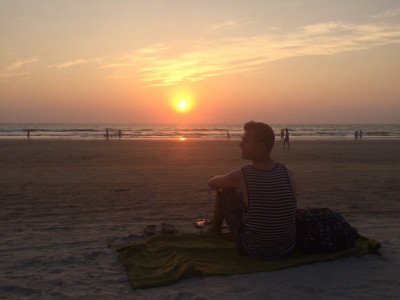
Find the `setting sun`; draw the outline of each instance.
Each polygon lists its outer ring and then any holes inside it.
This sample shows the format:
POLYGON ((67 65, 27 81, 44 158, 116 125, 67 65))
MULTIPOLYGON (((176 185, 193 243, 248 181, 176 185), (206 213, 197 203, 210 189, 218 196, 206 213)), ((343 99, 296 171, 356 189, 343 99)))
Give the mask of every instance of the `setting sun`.
POLYGON ((193 109, 193 99, 189 94, 185 93, 179 93, 175 95, 172 101, 172 106, 174 110, 180 113, 186 113, 193 109))
POLYGON ((185 113, 189 111, 191 108, 191 104, 188 100, 184 99, 182 99, 174 101, 173 106, 175 110, 181 113, 185 113))
POLYGON ((185 100, 181 100, 180 102, 179 100, 178 107, 181 112, 182 110, 182 112, 187 110, 188 108, 188 102, 185 100))

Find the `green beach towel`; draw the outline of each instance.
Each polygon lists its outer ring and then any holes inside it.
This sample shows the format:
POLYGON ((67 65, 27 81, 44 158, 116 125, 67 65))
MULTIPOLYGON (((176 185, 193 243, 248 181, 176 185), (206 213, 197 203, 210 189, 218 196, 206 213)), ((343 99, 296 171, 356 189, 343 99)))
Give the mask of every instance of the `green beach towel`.
POLYGON ((316 262, 331 260, 346 256, 360 256, 375 252, 379 249, 380 245, 377 241, 360 236, 354 247, 337 253, 325 253, 308 255, 297 253, 285 258, 268 261, 264 261, 245 256, 241 256, 236 253, 235 247, 229 234, 218 236, 203 236, 195 234, 184 234, 169 236, 157 236, 128 245, 115 245, 109 246, 118 251, 121 260, 127 270, 128 277, 132 285, 136 289, 156 287, 171 284, 188 277, 199 276, 227 275, 271 271, 316 262))

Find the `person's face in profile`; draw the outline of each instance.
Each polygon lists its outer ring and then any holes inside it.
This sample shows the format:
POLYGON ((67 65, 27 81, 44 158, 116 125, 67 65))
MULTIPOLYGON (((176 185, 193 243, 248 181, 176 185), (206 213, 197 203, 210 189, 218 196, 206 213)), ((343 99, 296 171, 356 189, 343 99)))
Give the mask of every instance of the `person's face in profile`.
POLYGON ((249 159, 251 160, 260 156, 260 154, 263 150, 263 144, 261 143, 257 140, 255 132, 251 130, 249 130, 244 132, 241 143, 238 145, 241 147, 242 153, 242 158, 245 159, 249 159))

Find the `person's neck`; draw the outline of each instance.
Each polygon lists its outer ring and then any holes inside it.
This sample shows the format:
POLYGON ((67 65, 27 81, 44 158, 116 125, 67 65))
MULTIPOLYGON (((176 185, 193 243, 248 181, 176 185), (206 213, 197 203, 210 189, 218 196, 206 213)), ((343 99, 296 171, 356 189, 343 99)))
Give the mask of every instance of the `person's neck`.
POLYGON ((269 154, 264 154, 259 157, 255 158, 251 160, 253 164, 252 165, 253 167, 261 169, 268 170, 272 169, 276 166, 276 162, 272 160, 272 159, 269 154))

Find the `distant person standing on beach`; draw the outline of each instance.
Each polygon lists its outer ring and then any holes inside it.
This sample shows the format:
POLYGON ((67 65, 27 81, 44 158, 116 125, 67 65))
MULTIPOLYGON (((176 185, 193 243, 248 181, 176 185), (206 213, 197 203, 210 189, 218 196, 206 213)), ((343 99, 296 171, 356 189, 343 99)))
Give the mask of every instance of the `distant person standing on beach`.
POLYGON ((289 131, 287 127, 285 130, 284 144, 284 148, 283 146, 284 150, 287 142, 288 148, 290 150, 289 135, 289 131))
POLYGON ((118 130, 118 134, 119 140, 121 139, 122 135, 122 134, 121 130, 118 130))
POLYGON ((282 129, 281 130, 280 136, 281 140, 284 140, 284 135, 285 131, 286 130, 282 129))
POLYGON ((107 127, 106 130, 105 136, 108 142, 109 138, 110 134, 109 135, 109 130, 107 127))
POLYGON ((243 126, 245 131, 240 144, 243 159, 251 160, 252 164, 237 169, 226 174, 212 177, 208 183, 209 187, 217 191, 217 197, 214 204, 214 213, 212 223, 201 231, 202 234, 209 235, 220 234, 223 220, 228 224, 231 233, 238 253, 242 255, 263 259, 275 259, 287 256, 295 250, 296 236, 296 228, 295 215, 297 206, 296 201, 294 182, 291 171, 284 165, 273 160, 270 155, 275 139, 275 134, 270 126, 264 123, 250 121, 243 126))
POLYGON ((360 130, 359 133, 359 139, 362 140, 362 130, 360 130))
POLYGON ((227 140, 230 140, 230 134, 228 130, 226 131, 227 135, 227 140))
POLYGON ((354 140, 358 140, 358 130, 356 130, 354 134, 354 140))
POLYGON ((30 138, 30 129, 28 129, 27 132, 27 137, 29 141, 30 138))

